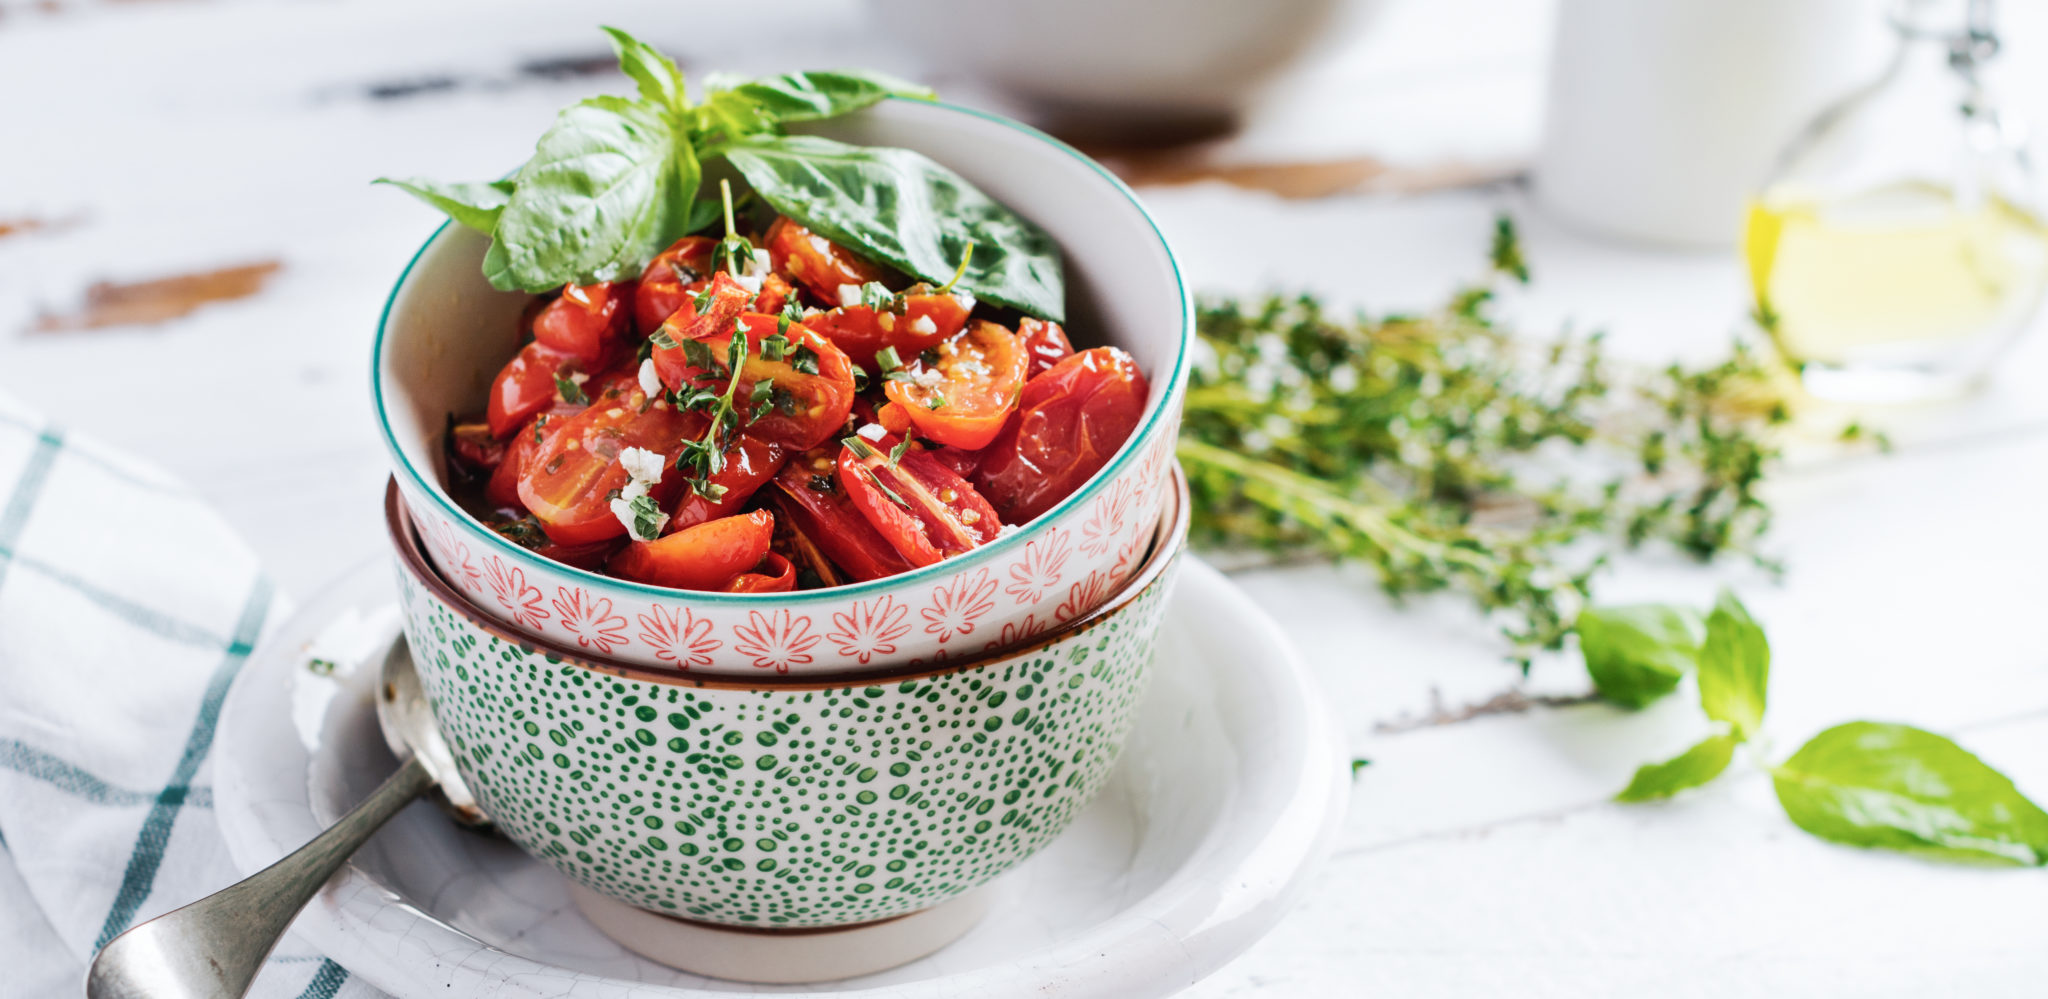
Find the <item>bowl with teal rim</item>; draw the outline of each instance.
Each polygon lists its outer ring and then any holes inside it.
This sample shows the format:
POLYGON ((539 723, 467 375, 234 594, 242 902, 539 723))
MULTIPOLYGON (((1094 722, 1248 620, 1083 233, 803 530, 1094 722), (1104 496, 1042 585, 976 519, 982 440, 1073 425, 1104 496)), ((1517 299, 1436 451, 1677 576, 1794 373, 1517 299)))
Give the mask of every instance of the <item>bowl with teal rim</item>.
POLYGON ((453 750, 461 776, 495 826, 528 853, 556 867, 588 896, 688 926, 793 932, 876 925, 961 899, 1040 849, 1061 832, 1108 778, 1148 683, 1155 643, 1189 527, 1185 481, 1170 471, 1168 501, 1130 578, 1092 611, 1021 644, 956 662, 812 675, 687 673, 607 658, 508 626, 456 589, 435 568, 394 483, 386 500, 405 633, 438 725, 453 750))
POLYGON ((1005 118, 941 103, 891 99, 853 115, 808 125, 809 130, 851 143, 912 148, 949 167, 1050 234, 1063 250, 1069 334, 1077 349, 1110 344, 1130 352, 1149 381, 1147 408, 1136 431, 1102 469, 1051 511, 973 551, 895 576, 838 587, 773 594, 706 593, 649 586, 550 561, 492 531, 453 500, 444 484, 442 455, 449 416, 479 411, 494 374, 519 346, 518 318, 528 298, 492 289, 479 268, 489 239, 466 229, 446 225, 430 238, 402 273, 381 315, 374 352, 373 400, 398 489, 436 570, 486 615, 527 635, 610 660, 685 673, 821 675, 886 666, 950 662, 1028 641, 1088 615, 1135 574, 1173 484, 1170 469, 1195 334, 1191 301, 1168 243, 1132 192, 1093 160, 1048 136, 1005 118))

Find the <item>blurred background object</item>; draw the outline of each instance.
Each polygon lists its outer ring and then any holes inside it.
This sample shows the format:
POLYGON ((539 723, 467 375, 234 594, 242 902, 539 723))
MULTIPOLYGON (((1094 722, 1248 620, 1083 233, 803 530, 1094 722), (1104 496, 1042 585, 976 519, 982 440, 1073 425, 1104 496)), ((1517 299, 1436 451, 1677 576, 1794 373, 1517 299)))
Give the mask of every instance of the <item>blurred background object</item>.
POLYGON ((933 70, 977 78, 1029 103, 1055 131, 1128 141, 1162 141, 1210 136, 1228 130, 1264 86, 1324 34, 1341 0, 1093 0, 872 0, 876 14, 933 70), (987 44, 961 44, 965 38, 987 38, 987 44))
POLYGON ((1902 0, 1889 17, 1896 39, 1893 59, 1879 77, 1814 117, 1789 144, 1749 210, 1743 248, 1760 322, 1815 395, 1858 402, 1901 402, 1959 394, 1969 388, 2034 317, 2048 276, 2048 245, 2021 120, 2003 110, 1981 75, 2000 48, 1990 0, 1902 0))
POLYGON ((1532 171, 1538 202, 1565 221, 1592 232, 1670 245, 1720 248, 1734 245, 1740 232, 1743 205, 1787 140, 1817 111, 1878 72, 1886 39, 1879 0, 1562 0, 1557 15, 1543 134, 1532 171))

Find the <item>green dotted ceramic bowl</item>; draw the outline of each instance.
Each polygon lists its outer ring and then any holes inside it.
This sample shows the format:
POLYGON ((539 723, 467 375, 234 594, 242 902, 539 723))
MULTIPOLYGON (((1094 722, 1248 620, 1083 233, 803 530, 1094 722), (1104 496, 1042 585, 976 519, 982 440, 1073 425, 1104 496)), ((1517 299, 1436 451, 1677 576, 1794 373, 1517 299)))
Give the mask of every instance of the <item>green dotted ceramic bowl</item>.
POLYGON ((468 601, 431 569, 395 489, 387 497, 408 639, 440 728, 454 749, 462 776, 496 825, 523 849, 596 892, 641 908, 708 923, 787 928, 841 926, 886 919, 930 907, 980 886, 1037 851, 1062 831, 1108 778, 1148 681, 1154 644, 1187 529, 1185 484, 1175 469, 1175 487, 1142 568, 1098 610, 1030 643, 955 664, 819 676, 717 677, 607 661, 512 630, 468 601))

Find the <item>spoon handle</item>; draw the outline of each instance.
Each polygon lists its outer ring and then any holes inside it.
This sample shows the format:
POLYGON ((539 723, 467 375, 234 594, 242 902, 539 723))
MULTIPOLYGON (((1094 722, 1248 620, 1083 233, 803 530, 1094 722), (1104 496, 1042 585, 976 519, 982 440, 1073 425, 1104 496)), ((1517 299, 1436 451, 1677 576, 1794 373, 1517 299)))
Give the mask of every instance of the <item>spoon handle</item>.
POLYGON ((134 927, 114 939, 95 957, 87 981, 88 999, 238 999, 243 996, 278 939, 319 888, 384 823, 433 784, 418 758, 410 758, 357 806, 307 844, 263 870, 219 892, 134 927))

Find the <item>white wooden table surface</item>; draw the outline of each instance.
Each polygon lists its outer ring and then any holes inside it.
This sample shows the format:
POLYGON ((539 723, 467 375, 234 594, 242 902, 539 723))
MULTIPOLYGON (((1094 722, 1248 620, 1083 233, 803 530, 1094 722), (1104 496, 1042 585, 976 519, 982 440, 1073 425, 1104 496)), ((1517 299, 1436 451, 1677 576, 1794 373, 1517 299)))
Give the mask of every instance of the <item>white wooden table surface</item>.
MULTIPOLYGON (((587 93, 621 89, 594 23, 619 23, 678 51, 692 71, 865 63, 915 72, 916 60, 877 42, 853 0, 780 4, 773 26, 746 5, 365 0, 322 4, 211 0, 0 0, 0 386, 71 426, 148 456, 197 484, 241 527, 287 592, 303 594, 381 545, 378 502, 386 471, 367 403, 367 344, 387 288, 435 219, 401 194, 366 185, 377 174, 486 178, 519 161, 556 108, 587 93), (159 322, 75 328, 110 311, 86 289, 223 270, 257 291, 159 322)), ((1364 768, 1336 854, 1299 908, 1271 937, 1189 994, 1457 996, 2040 995, 2048 991, 2048 883, 2040 872, 1946 866, 1819 844, 1786 823, 1762 777, 1737 775, 1665 806, 1621 807, 1607 801, 1638 764, 1688 745, 1705 727, 1685 696, 1633 715, 1596 705, 1544 707, 1510 695, 1581 694, 1588 685, 1574 659, 1542 660, 1524 683, 1474 614, 1448 600, 1394 609, 1358 571, 1300 568, 1240 574, 1246 592, 1288 626, 1325 686, 1364 768)), ((1769 629, 1776 656, 1769 728, 1780 756, 1826 725, 1855 718, 1900 719, 1952 734, 2048 802, 2048 643, 2042 636, 2048 530, 2048 336, 2034 335, 2004 367, 1992 392, 1967 406, 1893 417, 1894 455, 1800 457, 1769 492, 1780 514, 1771 545, 1792 567, 1783 581, 1652 557, 1627 561, 1604 581, 1604 597, 1706 600, 1721 583, 1736 585, 1769 629)), ((1427 304, 1479 265, 1492 212, 1507 207, 1522 219, 1537 283, 1512 309, 1533 328, 1602 325, 1631 357, 1711 356, 1744 311, 1737 269, 1728 255, 1659 253, 1587 240, 1555 225, 1509 184, 1404 197, 1355 194, 1308 201, 1212 183, 1144 190, 1199 289, 1303 287, 1379 309, 1427 304), (1252 247, 1300 246, 1287 260, 1263 259, 1252 247)), ((1392 0, 1364 31, 1334 38, 1224 158, 1332 159, 1365 156, 1416 169, 1518 164, 1536 139, 1548 3, 1392 0)), ((2008 60, 2038 85, 2048 12, 2009 3, 2008 60)), ((939 80, 949 97, 984 100, 966 86, 939 80)))

